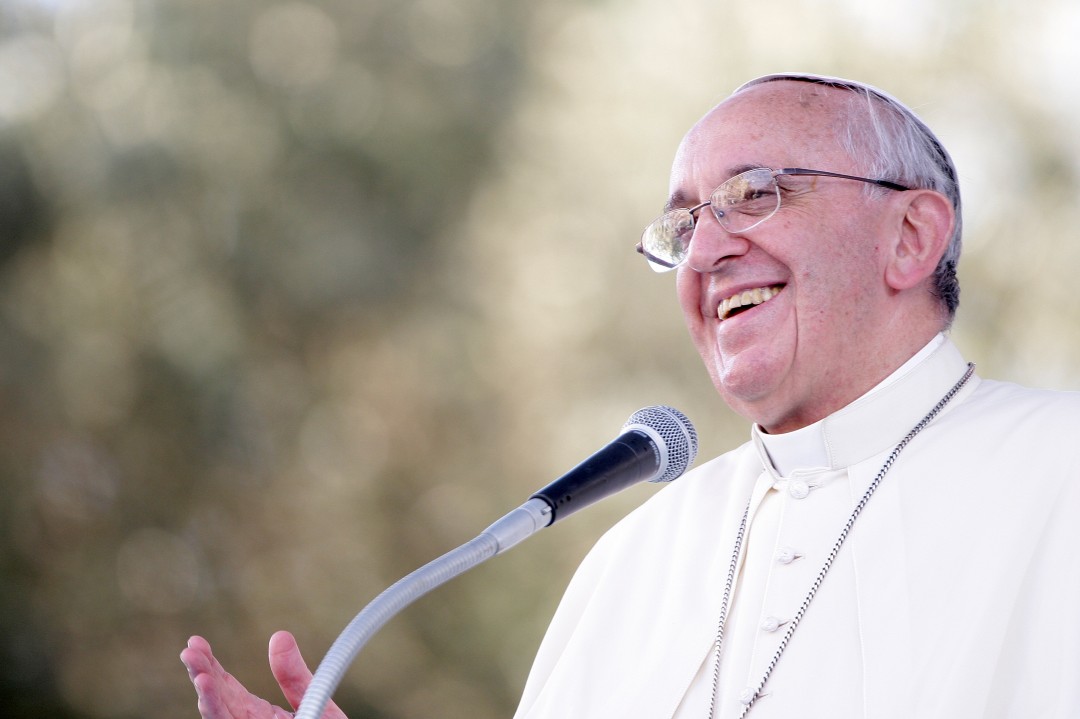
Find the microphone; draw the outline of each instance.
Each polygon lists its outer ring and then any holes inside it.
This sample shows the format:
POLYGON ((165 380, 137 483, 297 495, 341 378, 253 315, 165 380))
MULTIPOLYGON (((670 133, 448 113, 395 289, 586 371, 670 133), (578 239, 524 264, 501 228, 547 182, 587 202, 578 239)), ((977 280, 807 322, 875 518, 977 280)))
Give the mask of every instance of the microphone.
POLYGON ((653 406, 638 410, 624 424, 620 436, 582 462, 569 472, 533 494, 531 499, 543 499, 551 509, 551 520, 547 526, 616 492, 642 481, 669 482, 682 475, 695 459, 698 447, 697 433, 693 425, 682 412, 668 406, 653 406))
POLYGON ((697 434, 691 422, 679 411, 667 406, 652 406, 636 411, 625 423, 619 436, 569 472, 532 495, 524 504, 499 519, 474 539, 429 563, 400 580, 370 602, 344 629, 320 663, 301 701, 294 719, 318 719, 352 661, 367 642, 389 619, 421 596, 492 557, 509 549, 541 529, 611 494, 641 481, 668 482, 683 474, 695 459, 698 446, 697 434))

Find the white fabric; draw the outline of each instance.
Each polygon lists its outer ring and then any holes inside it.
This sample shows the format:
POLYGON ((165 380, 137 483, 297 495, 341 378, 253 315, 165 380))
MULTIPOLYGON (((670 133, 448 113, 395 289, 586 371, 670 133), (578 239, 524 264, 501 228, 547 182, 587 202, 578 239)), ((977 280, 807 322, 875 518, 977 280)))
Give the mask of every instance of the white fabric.
MULTIPOLYGON (((857 522, 749 717, 755 719, 802 717, 871 717, 875 719, 1080 718, 1080 457, 1075 436, 1080 424, 1080 394, 1032 390, 974 377, 942 414, 904 450, 857 522)), ((785 630, 762 630, 762 620, 786 621, 796 613, 850 512, 893 448, 965 372, 965 361, 947 340, 906 373, 821 422, 828 466, 779 477, 753 441, 704 465, 663 490, 607 533, 580 566, 541 645, 517 714, 517 719, 707 718, 712 678, 712 646, 736 530, 748 499, 752 517, 726 634, 717 716, 726 719, 740 714, 739 692, 758 682, 785 630)))
MULTIPOLYGON (((810 425, 787 433, 776 435, 766 434, 756 423, 752 429, 754 441, 759 443, 760 447, 779 475, 786 475, 796 469, 819 469, 828 466, 828 451, 824 436, 825 419, 810 425)), ((939 333, 922 349, 867 393, 871 394, 890 385, 902 377, 919 364, 946 340, 945 335, 939 333)))

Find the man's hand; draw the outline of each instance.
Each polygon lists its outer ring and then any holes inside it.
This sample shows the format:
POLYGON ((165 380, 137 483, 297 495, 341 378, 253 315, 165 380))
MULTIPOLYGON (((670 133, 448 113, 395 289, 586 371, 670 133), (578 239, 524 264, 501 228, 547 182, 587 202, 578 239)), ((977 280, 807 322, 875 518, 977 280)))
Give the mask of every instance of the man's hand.
MULTIPOLYGON (((229 674, 215 658, 207 641, 201 637, 195 636, 189 639, 187 648, 181 652, 180 658, 185 665, 198 696, 198 708, 203 719, 291 719, 294 714, 247 691, 242 684, 229 674)), ((269 645, 269 660, 271 671, 289 704, 294 708, 298 706, 313 676, 301 655, 294 638, 289 632, 279 631, 271 637, 269 645)), ((323 719, 348 719, 332 701, 324 711, 323 719)))

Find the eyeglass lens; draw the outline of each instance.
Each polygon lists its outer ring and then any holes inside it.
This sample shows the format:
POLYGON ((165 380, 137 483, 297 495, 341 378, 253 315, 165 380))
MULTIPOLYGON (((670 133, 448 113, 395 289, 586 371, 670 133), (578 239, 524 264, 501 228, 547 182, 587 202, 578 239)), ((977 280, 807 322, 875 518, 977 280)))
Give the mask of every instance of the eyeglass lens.
MULTIPOLYGON (((767 219, 779 209, 780 195, 773 171, 767 168, 758 168, 739 174, 722 183, 711 195, 708 207, 722 227, 729 232, 742 232, 748 230, 767 219)), ((682 263, 687 256, 696 221, 690 210, 681 208, 664 214, 648 226, 642 236, 641 250, 655 271, 666 271, 682 263)))

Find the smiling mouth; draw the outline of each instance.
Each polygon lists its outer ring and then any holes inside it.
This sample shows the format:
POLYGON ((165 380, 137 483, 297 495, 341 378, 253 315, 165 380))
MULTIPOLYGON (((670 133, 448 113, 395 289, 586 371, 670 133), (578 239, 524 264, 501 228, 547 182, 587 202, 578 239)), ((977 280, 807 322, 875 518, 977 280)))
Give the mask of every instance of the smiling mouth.
POLYGON ((746 310, 764 303, 776 296, 784 288, 783 284, 746 290, 720 302, 717 311, 718 318, 722 321, 730 318, 746 310))

